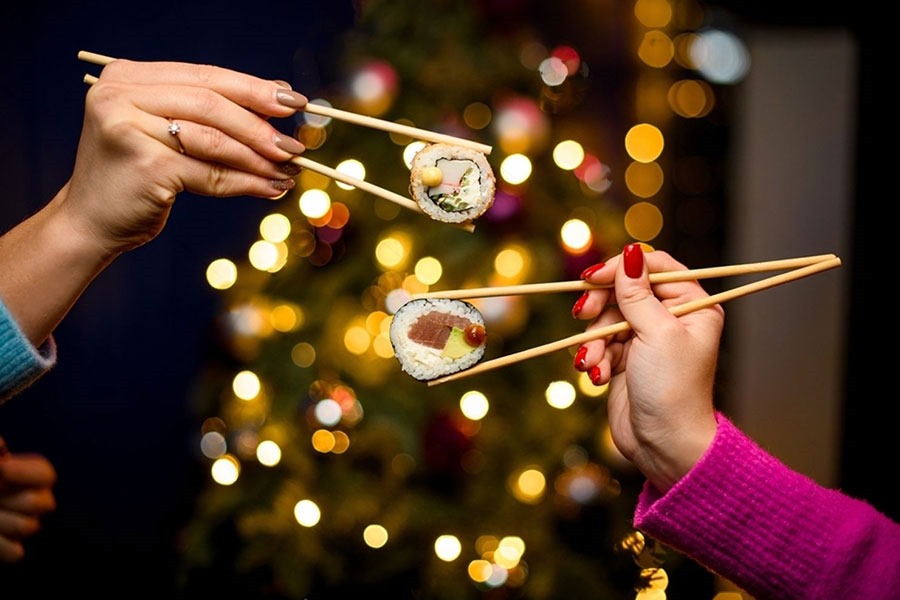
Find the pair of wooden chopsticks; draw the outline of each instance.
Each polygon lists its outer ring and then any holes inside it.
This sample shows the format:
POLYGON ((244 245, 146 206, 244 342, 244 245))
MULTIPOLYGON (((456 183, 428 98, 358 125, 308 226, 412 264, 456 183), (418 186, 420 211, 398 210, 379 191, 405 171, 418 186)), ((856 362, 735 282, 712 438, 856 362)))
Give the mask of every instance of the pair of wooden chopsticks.
MULTIPOLYGON (((650 275, 651 283, 672 282, 715 277, 742 275, 790 268, 794 270, 744 285, 700 299, 668 308, 671 314, 680 316, 730 300, 841 266, 841 260, 834 254, 813 256, 701 269, 654 273, 650 275)), ((491 360, 482 362, 466 370, 429 381, 427 385, 432 386, 463 378, 612 335, 630 330, 631 326, 626 320, 608 326, 567 337, 560 340, 491 360)), ((573 281, 492 288, 478 288, 421 294, 415 297, 467 298, 534 293, 596 289, 600 286, 581 281, 573 281)))
MULTIPOLYGON (((469 140, 354 113, 315 103, 309 103, 301 110, 313 114, 402 135, 418 140, 439 143, 445 143, 469 148, 484 154, 490 154, 492 150, 491 146, 469 140)), ((393 202, 421 214, 426 215, 416 202, 409 198, 348 175, 301 156, 291 160, 302 167, 393 202)), ((79 51, 78 56, 79 60, 102 66, 112 62, 116 58, 87 51, 79 51)), ((452 224, 468 231, 474 231, 474 225, 470 223, 452 224)), ((91 75, 85 75, 84 82, 88 84, 94 84, 98 78, 91 75)))

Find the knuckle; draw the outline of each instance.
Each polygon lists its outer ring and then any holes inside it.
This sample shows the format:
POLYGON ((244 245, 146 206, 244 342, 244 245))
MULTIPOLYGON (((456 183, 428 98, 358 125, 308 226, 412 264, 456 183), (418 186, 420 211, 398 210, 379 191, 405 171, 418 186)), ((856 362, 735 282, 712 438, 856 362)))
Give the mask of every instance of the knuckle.
POLYGON ((227 136, 221 131, 215 128, 204 127, 203 132, 205 148, 205 152, 212 158, 216 160, 222 160, 226 155, 226 149, 228 142, 227 136))
POLYGON ((230 194, 230 180, 228 170, 222 166, 217 164, 210 165, 207 177, 207 185, 209 190, 215 195, 222 196, 226 196, 230 194))

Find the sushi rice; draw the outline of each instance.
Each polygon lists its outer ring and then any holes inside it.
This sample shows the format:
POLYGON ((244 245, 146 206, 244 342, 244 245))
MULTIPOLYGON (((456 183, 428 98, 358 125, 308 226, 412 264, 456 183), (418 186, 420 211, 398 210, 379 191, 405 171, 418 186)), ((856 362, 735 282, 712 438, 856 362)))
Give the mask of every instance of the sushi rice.
POLYGON ((464 301, 438 298, 412 300, 402 305, 393 316, 389 330, 389 335, 396 357, 400 363, 402 370, 417 380, 426 381, 470 368, 479 362, 484 355, 486 343, 481 344, 457 359, 442 355, 442 350, 411 340, 408 333, 419 319, 434 312, 460 317, 472 324, 484 326, 483 316, 474 305, 464 301))
POLYGON ((452 223, 469 222, 485 213, 494 202, 495 192, 495 177, 491 167, 484 154, 464 147, 443 143, 436 143, 425 146, 413 157, 410 168, 410 194, 424 212, 433 219, 443 222, 452 223), (423 174, 430 167, 437 167, 444 174, 444 180, 440 185, 430 186, 423 181, 423 174))

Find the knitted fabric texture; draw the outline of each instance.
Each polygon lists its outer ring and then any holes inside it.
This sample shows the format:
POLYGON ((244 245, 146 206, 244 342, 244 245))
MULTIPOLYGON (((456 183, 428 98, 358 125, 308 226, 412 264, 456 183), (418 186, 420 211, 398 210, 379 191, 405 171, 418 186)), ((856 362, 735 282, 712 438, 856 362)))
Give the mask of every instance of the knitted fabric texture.
POLYGON ((900 599, 900 526, 867 503, 820 485, 810 478, 792 470, 765 451, 720 413, 717 435, 709 449, 693 469, 664 495, 646 483, 636 506, 634 525, 642 532, 684 554, 748 592, 758 600, 783 599, 852 600, 900 599))
POLYGON ((39 348, 35 348, 24 335, 0 299, 0 405, 30 385, 54 366, 57 358, 55 340, 51 337, 39 348))

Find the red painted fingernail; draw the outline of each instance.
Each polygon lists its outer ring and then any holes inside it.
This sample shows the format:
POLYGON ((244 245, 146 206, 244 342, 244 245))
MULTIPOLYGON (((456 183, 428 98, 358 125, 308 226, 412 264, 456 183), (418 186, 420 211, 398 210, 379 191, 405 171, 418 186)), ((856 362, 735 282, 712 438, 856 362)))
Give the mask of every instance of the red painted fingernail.
POLYGON ((643 250, 640 243, 634 243, 625 246, 623 253, 624 269, 627 276, 632 279, 642 277, 644 264, 643 250))
POLYGON ((588 297, 588 292, 584 292, 574 304, 572 308, 572 314, 573 318, 577 318, 577 316, 581 311, 588 297))
POLYGON ((599 366, 594 366, 588 371, 588 375, 590 379, 595 386, 600 386, 601 371, 599 366))
POLYGON ((593 274, 605 266, 605 263, 601 262, 588 267, 581 272, 580 278, 584 280, 589 278, 593 274))
POLYGON ((584 371, 587 352, 587 348, 584 346, 580 346, 577 351, 574 358, 574 368, 579 371, 584 371))

